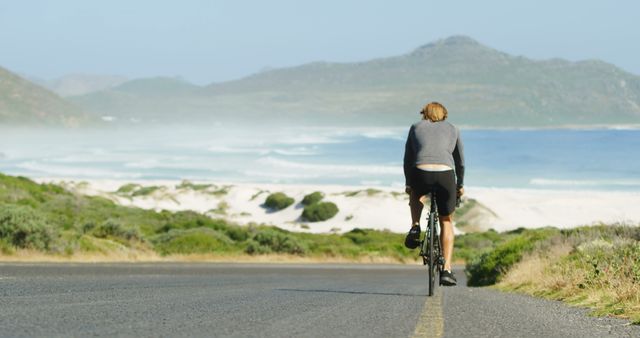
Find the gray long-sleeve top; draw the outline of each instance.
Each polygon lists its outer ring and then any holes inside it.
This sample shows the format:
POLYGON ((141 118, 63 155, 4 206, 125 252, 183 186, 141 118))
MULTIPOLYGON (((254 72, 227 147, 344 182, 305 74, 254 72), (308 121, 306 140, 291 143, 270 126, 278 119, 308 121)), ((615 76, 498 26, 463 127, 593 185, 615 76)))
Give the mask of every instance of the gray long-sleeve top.
POLYGON ((410 186, 409 179, 412 168, 419 164, 443 164, 455 169, 457 180, 457 185, 462 187, 464 176, 464 158, 463 145, 460 135, 459 129, 447 121, 432 122, 428 120, 421 120, 411 126, 407 139, 405 147, 404 162, 404 169, 406 184, 410 186))

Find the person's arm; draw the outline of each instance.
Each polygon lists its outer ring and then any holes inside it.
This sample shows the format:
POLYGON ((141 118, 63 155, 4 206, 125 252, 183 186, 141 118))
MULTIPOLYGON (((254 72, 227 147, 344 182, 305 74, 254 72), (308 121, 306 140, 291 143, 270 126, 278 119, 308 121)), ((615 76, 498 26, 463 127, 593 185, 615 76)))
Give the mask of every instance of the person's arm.
POLYGON ((412 136, 414 132, 414 127, 412 126, 409 131, 407 138, 406 145, 405 143, 404 164, 405 186, 408 187, 410 186, 409 178, 410 178, 412 168, 415 166, 415 152, 413 147, 412 136))
POLYGON ((457 138, 456 145, 453 152, 453 156, 455 164, 455 169, 457 180, 457 186, 459 191, 464 185, 464 175, 465 171, 464 150, 462 139, 461 141, 460 131, 456 128, 457 132, 457 138))

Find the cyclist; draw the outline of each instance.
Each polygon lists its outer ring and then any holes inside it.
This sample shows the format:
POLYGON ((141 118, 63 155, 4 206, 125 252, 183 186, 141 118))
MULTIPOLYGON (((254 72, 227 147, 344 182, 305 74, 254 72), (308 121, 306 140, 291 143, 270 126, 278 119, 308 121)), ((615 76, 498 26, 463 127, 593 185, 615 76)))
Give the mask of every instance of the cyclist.
POLYGON ((420 231, 420 218, 423 207, 420 199, 434 188, 436 192, 436 202, 441 228, 441 245, 445 261, 444 270, 440 275, 440 284, 449 286, 456 285, 457 281, 451 270, 451 263, 454 239, 452 216, 456 206, 456 198, 463 195, 464 162, 463 147, 458 128, 446 120, 448 113, 445 107, 437 102, 431 102, 421 110, 422 120, 412 125, 407 138, 404 157, 404 171, 406 183, 405 191, 409 194, 412 223, 411 228, 405 240, 405 245, 412 250, 419 245, 420 231))

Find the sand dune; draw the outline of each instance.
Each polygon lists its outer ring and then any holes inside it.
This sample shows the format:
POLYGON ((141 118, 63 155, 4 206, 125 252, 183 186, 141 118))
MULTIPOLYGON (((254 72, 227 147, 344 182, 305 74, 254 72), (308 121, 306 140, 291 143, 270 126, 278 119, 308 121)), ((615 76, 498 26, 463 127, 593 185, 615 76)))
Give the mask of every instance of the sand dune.
MULTIPOLYGON (((156 210, 192 210, 208 214, 214 217, 222 217, 241 224, 256 223, 270 224, 293 231, 320 232, 342 232, 357 228, 387 229, 394 232, 405 232, 410 224, 407 196, 401 191, 387 187, 367 188, 360 186, 257 184, 238 184, 210 182, 149 181, 140 182, 128 192, 117 192, 119 188, 128 183, 116 180, 62 181, 55 179, 40 179, 39 181, 59 183, 78 193, 103 196, 121 204, 156 210), (325 194, 324 200, 334 202, 340 209, 339 213, 331 219, 323 222, 306 223, 301 220, 302 206, 300 202, 305 195, 318 190, 325 194), (295 199, 296 203, 278 212, 271 212, 262 206, 268 194, 273 192, 283 192, 295 199), (138 189, 146 187, 146 191, 138 189)), ((640 224, 640 192, 610 192, 507 189, 467 187, 467 196, 480 202, 472 211, 460 219, 458 232, 484 230, 491 228, 502 231, 523 227, 531 228, 549 226, 565 228, 602 222, 640 224)))

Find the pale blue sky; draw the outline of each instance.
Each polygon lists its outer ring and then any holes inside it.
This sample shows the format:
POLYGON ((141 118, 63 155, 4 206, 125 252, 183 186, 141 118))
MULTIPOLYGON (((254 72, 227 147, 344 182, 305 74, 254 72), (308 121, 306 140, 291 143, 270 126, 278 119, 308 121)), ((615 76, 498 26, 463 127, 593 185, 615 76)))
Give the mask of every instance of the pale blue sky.
POLYGON ((130 77, 179 76, 201 84, 238 78, 268 67, 286 67, 314 61, 359 61, 405 53, 425 43, 455 34, 468 35, 487 45, 509 53, 538 59, 560 57, 572 60, 598 58, 640 75, 640 1, 520 1, 375 1, 233 0, 224 1, 188 0, 174 1, 148 0, 110 1, 62 0, 0 0, 0 66, 21 73, 48 79, 72 73, 116 74, 130 77))

